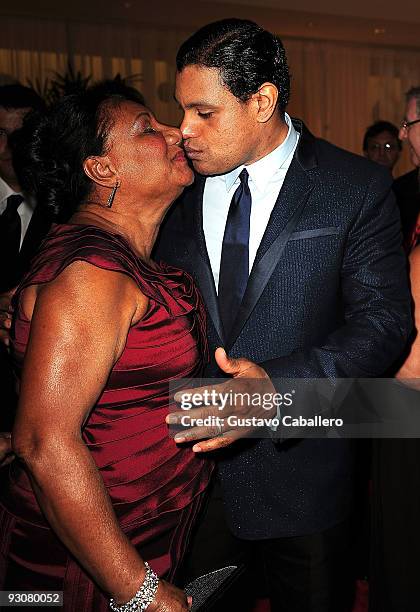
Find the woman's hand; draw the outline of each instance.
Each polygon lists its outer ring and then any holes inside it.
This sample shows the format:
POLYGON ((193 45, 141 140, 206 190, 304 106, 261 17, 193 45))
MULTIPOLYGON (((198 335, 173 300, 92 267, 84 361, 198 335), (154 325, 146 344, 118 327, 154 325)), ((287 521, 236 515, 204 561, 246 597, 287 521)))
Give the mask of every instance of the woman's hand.
POLYGON ((11 434, 8 432, 0 432, 0 467, 4 467, 13 461, 14 455, 12 451, 11 442, 11 434))
POLYGON ((147 612, 185 612, 191 609, 192 601, 192 597, 187 597, 184 591, 165 581, 160 580, 158 589, 154 601, 147 607, 147 612))

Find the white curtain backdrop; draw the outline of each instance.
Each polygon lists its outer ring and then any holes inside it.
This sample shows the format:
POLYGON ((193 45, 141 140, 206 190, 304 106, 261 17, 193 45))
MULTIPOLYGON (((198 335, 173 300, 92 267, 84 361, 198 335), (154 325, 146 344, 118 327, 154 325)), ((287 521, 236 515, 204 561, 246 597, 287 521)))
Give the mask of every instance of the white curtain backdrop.
MULTIPOLYGON (((41 84, 55 72, 64 73, 68 61, 85 76, 92 75, 93 80, 114 76, 117 72, 123 76, 136 75, 132 82, 144 95, 148 103, 162 122, 179 123, 181 113, 173 99, 175 53, 180 44, 191 32, 187 30, 176 30, 124 24, 66 22, 6 17, 0 19, 0 83, 12 77, 25 84, 28 79, 41 84)), ((289 111, 292 115, 301 117, 315 134, 356 153, 361 153, 361 144, 365 128, 376 119, 383 119, 399 124, 402 118, 404 103, 404 92, 411 86, 420 84, 420 51, 363 46, 349 43, 283 38, 287 52, 292 76, 292 93, 289 111)), ((397 167, 397 175, 411 168, 406 151, 397 167)))

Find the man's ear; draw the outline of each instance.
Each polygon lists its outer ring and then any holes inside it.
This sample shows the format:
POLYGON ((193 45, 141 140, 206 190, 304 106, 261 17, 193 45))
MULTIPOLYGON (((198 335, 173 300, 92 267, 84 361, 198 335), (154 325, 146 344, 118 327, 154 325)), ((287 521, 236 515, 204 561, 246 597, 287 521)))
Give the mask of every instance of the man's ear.
POLYGON ((276 110, 278 98, 278 89, 273 83, 267 82, 262 84, 256 93, 252 96, 257 106, 257 122, 264 123, 268 121, 276 110))
POLYGON ((92 156, 86 159, 83 164, 83 168, 86 175, 94 182, 99 185, 107 187, 112 187, 116 184, 117 172, 107 156, 101 157, 92 156))

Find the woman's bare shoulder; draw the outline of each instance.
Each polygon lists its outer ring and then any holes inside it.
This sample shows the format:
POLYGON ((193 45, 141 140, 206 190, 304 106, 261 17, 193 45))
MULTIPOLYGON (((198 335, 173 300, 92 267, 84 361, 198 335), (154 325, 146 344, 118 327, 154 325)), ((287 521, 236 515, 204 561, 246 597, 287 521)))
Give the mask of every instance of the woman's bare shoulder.
POLYGON ((114 309, 116 317, 126 311, 128 316, 146 304, 147 300, 133 279, 122 272, 105 269, 82 260, 76 260, 68 265, 52 280, 44 284, 30 286, 24 290, 21 300, 21 306, 26 317, 31 320, 36 301, 42 295, 44 304, 58 307, 62 304, 67 304, 71 303, 73 308, 77 310, 86 308, 94 304, 98 311, 109 311, 110 308, 114 309))

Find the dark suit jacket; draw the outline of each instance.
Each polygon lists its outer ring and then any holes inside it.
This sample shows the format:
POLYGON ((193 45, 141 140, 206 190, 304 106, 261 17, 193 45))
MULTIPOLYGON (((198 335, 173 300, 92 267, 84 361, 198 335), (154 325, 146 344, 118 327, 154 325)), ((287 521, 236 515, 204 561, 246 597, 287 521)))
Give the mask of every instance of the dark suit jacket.
MULTIPOLYGON (((36 207, 31 218, 27 231, 24 237, 19 255, 17 277, 14 284, 19 283, 25 273, 29 268, 31 259, 32 259, 39 247, 41 242, 48 232, 51 225, 51 219, 49 215, 39 207, 36 207)), ((0 430, 9 430, 12 425, 16 401, 15 388, 15 382, 8 352, 3 345, 0 345, 0 371, 2 379, 1 388, 1 400, 2 408, 0 411, 0 430)), ((7 262, 1 262, 1 265, 7 265, 7 262)))
POLYGON ((415 169, 395 179, 393 188, 400 213, 404 238, 404 241, 408 247, 416 222, 417 218, 420 212, 420 186, 419 169, 415 169))
MULTIPOLYGON (((201 175, 173 207, 164 222, 157 246, 156 257, 187 270, 196 280, 207 306, 210 350, 223 344, 232 356, 244 356, 262 365, 272 378, 313 378, 368 377, 381 375, 401 353, 411 328, 411 318, 405 259, 402 249, 399 217, 391 191, 391 181, 388 171, 375 164, 313 137, 301 122, 294 121, 302 136, 260 245, 237 320, 229 337, 223 338, 216 294, 202 227, 202 197, 205 180, 201 175)), ((256 539, 309 534, 328 528, 346 517, 350 511, 352 496, 352 459, 348 441, 335 439, 313 439, 275 444, 269 439, 239 442, 231 447, 219 464, 219 469, 230 527, 238 537, 256 539)), ((208 375, 217 374, 213 360, 208 367, 208 375)))
POLYGON ((52 218, 42 207, 37 206, 34 211, 24 238, 19 255, 19 282, 30 266, 30 262, 39 248, 40 244, 47 234, 51 226, 52 218))

